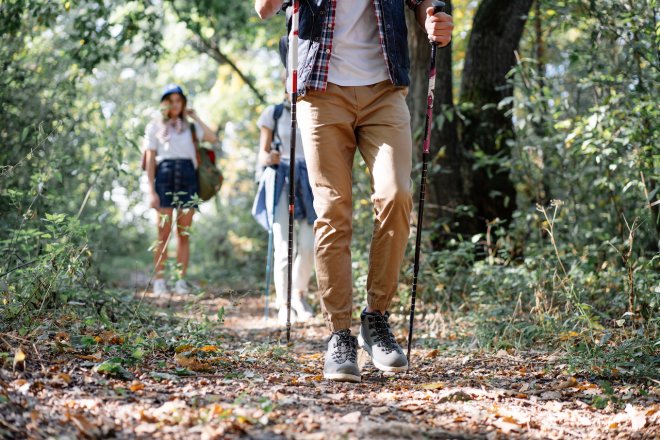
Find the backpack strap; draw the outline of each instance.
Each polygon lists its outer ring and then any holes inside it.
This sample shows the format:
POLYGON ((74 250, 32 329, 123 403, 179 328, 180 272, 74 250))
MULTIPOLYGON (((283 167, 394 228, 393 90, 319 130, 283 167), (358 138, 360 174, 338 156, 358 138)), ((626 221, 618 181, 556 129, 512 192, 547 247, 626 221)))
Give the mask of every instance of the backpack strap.
POLYGON ((193 143, 195 150, 197 161, 198 167, 201 162, 201 158, 199 148, 199 143, 194 122, 190 122, 190 127, 192 138, 193 143))
POLYGON ((284 103, 280 103, 275 106, 273 114, 274 123, 273 136, 272 140, 274 141, 277 137, 277 140, 281 143, 282 142, 278 132, 278 122, 282 115, 284 110, 284 103))
POLYGON ((190 124, 190 128, 192 136, 193 143, 196 149, 197 147, 198 149, 198 140, 196 131, 196 127, 193 121, 190 124))

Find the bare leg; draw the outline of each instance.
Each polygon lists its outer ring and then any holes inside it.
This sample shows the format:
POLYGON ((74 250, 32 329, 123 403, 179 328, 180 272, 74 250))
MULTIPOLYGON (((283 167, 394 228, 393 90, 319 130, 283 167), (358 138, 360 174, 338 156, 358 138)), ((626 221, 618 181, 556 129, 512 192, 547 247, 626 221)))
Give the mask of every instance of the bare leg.
POLYGON ((158 216, 157 222, 158 234, 158 241, 154 251, 154 255, 155 279, 159 279, 163 278, 164 266, 167 259, 167 245, 169 241, 169 237, 171 232, 173 209, 169 208, 157 208, 158 216))
POLYGON ((194 213, 194 209, 179 209, 177 212, 177 236, 178 240, 177 249, 177 262, 180 266, 181 270, 181 278, 185 277, 189 263, 190 247, 189 235, 194 213))

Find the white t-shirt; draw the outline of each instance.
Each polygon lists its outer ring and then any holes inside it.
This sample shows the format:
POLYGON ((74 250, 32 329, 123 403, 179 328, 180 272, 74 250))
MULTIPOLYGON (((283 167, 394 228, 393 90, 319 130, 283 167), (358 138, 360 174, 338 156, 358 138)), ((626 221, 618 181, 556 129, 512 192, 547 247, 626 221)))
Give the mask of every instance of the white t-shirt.
MULTIPOLYGON (((290 159, 291 123, 291 114, 289 109, 285 107, 282 114, 278 120, 278 135, 282 142, 280 147, 281 159, 290 159)), ((274 128, 274 115, 275 105, 269 105, 261 115, 257 123, 258 127, 262 128, 264 127, 273 130, 274 128)), ((304 159, 304 154, 301 135, 299 128, 297 128, 296 147, 296 159, 304 159)))
POLYGON ((328 82, 343 86, 361 86, 374 84, 390 78, 380 44, 380 39, 376 14, 372 0, 337 0, 335 16, 335 28, 333 33, 332 50, 330 57, 328 76, 328 82))
MULTIPOLYGON (((195 168, 197 168, 197 161, 195 148, 190 129, 190 123, 183 121, 183 127, 180 133, 172 126, 168 125, 167 135, 163 139, 163 122, 156 120, 152 120, 147 126, 145 131, 144 148, 156 151, 156 159, 157 163, 169 159, 189 159, 193 161, 195 168)), ((196 122, 194 124, 198 142, 201 142, 204 136, 204 130, 200 124, 196 122)))

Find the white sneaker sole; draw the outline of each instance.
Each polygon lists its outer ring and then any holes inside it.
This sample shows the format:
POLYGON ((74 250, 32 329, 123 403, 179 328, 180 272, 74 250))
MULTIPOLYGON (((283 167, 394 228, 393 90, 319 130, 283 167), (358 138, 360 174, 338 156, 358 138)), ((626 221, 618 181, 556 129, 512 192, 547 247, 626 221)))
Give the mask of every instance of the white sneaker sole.
POLYGON ((361 377, 355 375, 344 373, 324 373, 324 379, 341 382, 346 382, 361 383, 361 377))
POLYGON ((384 372, 404 372, 408 371, 408 364, 406 361, 406 365, 397 367, 393 366, 387 366, 380 363, 374 359, 373 354, 371 349, 365 342, 360 332, 358 335, 358 345, 364 350, 368 353, 371 358, 372 362, 376 368, 384 372))

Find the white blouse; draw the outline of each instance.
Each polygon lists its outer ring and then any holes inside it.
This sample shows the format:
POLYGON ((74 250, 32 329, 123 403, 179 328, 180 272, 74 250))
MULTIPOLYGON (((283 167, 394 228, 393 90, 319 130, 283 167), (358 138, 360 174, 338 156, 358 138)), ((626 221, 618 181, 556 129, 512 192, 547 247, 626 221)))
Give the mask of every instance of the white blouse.
MULTIPOLYGON (((190 129, 190 124, 185 122, 182 130, 180 133, 169 123, 167 129, 167 134, 163 139, 163 122, 159 120, 155 119, 148 124, 145 131, 144 144, 144 148, 156 151, 156 162, 159 163, 164 160, 173 159, 189 159, 193 161, 195 168, 197 168, 197 161, 195 148, 190 129)), ((199 142, 204 138, 204 130, 200 124, 195 121, 194 125, 198 141, 199 142)))

